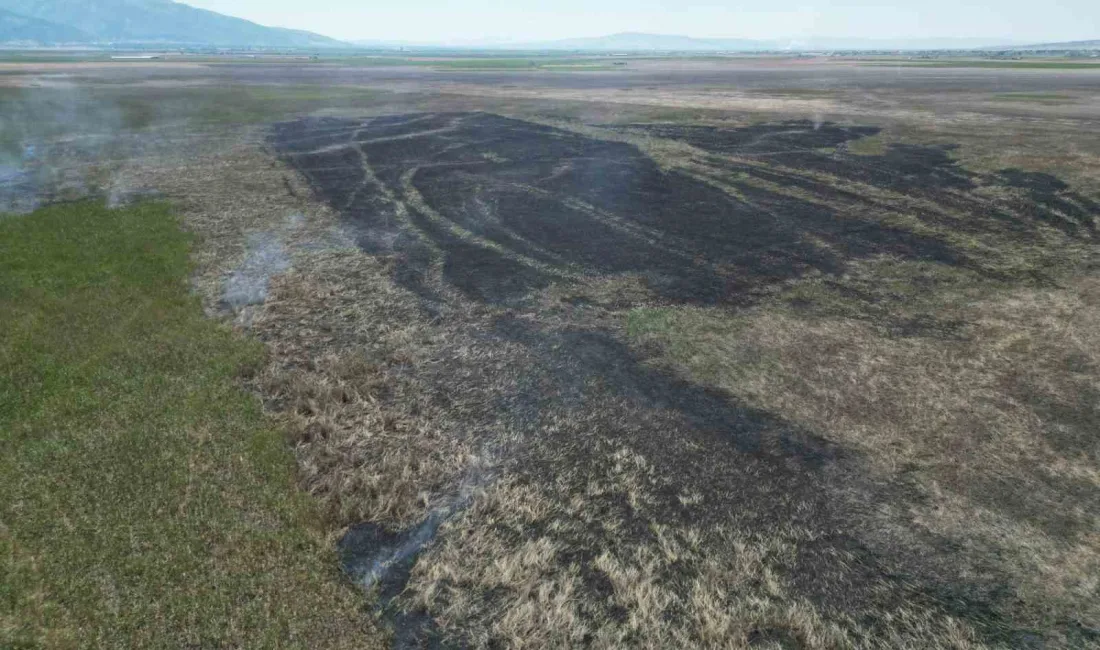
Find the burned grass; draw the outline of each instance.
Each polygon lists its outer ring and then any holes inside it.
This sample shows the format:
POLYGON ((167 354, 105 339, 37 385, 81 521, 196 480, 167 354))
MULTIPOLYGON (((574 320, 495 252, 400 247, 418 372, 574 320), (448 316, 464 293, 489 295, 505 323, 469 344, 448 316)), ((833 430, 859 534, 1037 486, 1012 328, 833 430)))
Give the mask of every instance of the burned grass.
MULTIPOLYGON (((838 315, 811 314, 764 304, 735 318, 704 310, 639 311, 631 318, 635 340, 663 343, 662 364, 671 364, 704 384, 722 388, 756 406, 780 412, 861 457, 904 494, 888 507, 912 526, 904 544, 924 538, 951 568, 975 582, 987 581, 985 601, 1012 617, 1043 630, 1055 646, 1080 647, 1096 643, 1091 575, 1097 562, 1095 509, 1083 505, 1097 499, 1095 472, 1096 445, 1086 439, 1093 416, 1091 371, 1090 314, 1095 308, 1094 279, 1059 288, 1016 290, 1002 294, 990 289, 938 305, 963 327, 955 338, 905 337, 838 315), (1013 594, 1010 600, 996 595, 1000 590, 1013 594)), ((863 537, 870 545, 879 532, 863 537)))
MULTIPOLYGON (((935 77, 952 104, 943 123, 905 126, 882 119, 898 102, 860 99, 871 69, 838 84, 837 98, 858 104, 856 123, 731 113, 724 92, 733 86, 796 89, 820 71, 716 70, 691 78, 638 69, 625 74, 573 75, 228 65, 193 74, 192 82, 258 84, 235 107, 202 115, 204 86, 164 90, 165 103, 148 110, 159 84, 187 79, 111 77, 107 117, 135 133, 110 145, 74 138, 37 151, 41 162, 77 154, 88 183, 121 198, 151 187, 176 200, 197 240, 195 285, 210 313, 225 317, 265 343, 270 354, 249 385, 288 429, 302 485, 319 503, 349 579, 367 591, 394 647, 756 647, 773 648, 1088 647, 1098 645, 1095 422, 1095 197, 1083 188, 1097 157, 1082 122, 1034 119, 982 124, 954 113, 976 91, 986 111, 1004 75, 935 77), (238 126, 322 107, 355 119, 305 118, 262 130, 238 126), (630 87, 647 106, 593 101, 603 90, 630 87), (425 92, 426 84, 447 82, 458 95, 425 92), (348 85, 335 94, 317 84, 348 85)), ((1085 93, 1088 80, 1014 76, 1012 89, 1085 93)), ((885 70, 876 79, 916 102, 931 77, 885 70)), ((776 99, 751 104, 782 115, 814 115, 827 103, 776 99)))
POLYGON ((887 255, 912 260, 929 260, 994 273, 1002 266, 992 245, 981 251, 958 235, 1025 241, 1050 224, 1083 241, 1092 241, 1096 203, 1051 178, 1010 170, 984 177, 959 167, 946 148, 893 144, 880 155, 845 155, 846 143, 877 133, 877 129, 799 122, 732 129, 674 126, 616 127, 620 131, 689 144, 688 153, 664 170, 635 146, 486 114, 440 114, 356 121, 303 121, 279 125, 273 140, 279 150, 303 173, 317 193, 371 233, 382 226, 406 257, 398 274, 411 282, 443 281, 474 299, 510 303, 554 281, 569 282, 595 275, 643 275, 654 292, 673 302, 742 304, 768 288, 812 273, 839 274, 851 260, 887 255))
MULTIPOLYGON (((400 381, 415 381, 419 396, 442 406, 416 408, 436 427, 468 430, 422 439, 461 439, 482 461, 429 486, 418 516, 368 515, 367 520, 439 528, 435 541, 417 549, 401 602, 409 612, 429 613, 455 643, 525 647, 1015 647, 1041 641, 1064 648, 1091 642, 1096 618, 1083 607, 1090 586, 1063 561, 1034 565, 1032 527, 1079 561, 1092 562, 1094 512, 1034 520, 1042 506, 1091 497, 1089 460, 1073 461, 1074 485, 1053 479, 1043 491, 1005 490, 1003 468, 1025 465, 1023 447, 999 445, 957 492, 943 491, 962 470, 951 460, 966 434, 913 414, 944 411, 958 417, 998 393, 937 402, 933 372, 891 399, 915 412, 893 414, 876 430, 856 414, 884 411, 878 402, 851 404, 852 419, 836 425, 822 415, 858 396, 858 381, 838 397, 821 396, 828 382, 783 355, 864 365, 883 358, 900 373, 916 359, 902 353, 996 345, 966 302, 1015 288, 1042 294, 1088 266, 1094 246, 1096 202, 1051 176, 1014 170, 980 173, 961 167, 947 147, 893 144, 855 156, 846 147, 878 129, 796 121, 729 129, 667 125, 560 128, 481 113, 393 115, 363 120, 307 119, 274 126, 270 144, 341 217, 358 244, 424 312, 414 320, 437 335, 423 353, 432 363, 399 367, 400 381), (792 314, 774 330, 818 339, 775 349, 754 345, 778 313, 792 314), (1019 507, 977 532, 961 528, 963 513, 991 513, 997 501, 1019 507), (769 377, 789 382, 758 393, 748 388, 769 377), (1052 592, 1038 586, 1057 573, 1069 580, 1052 592), (699 330, 680 319, 696 311, 709 319, 699 330), (834 324, 844 332, 835 341, 814 328, 834 324), (902 444, 914 460, 890 464, 902 444), (959 497, 985 490, 990 502, 959 497), (451 507, 463 484, 462 508, 451 507)), ((1052 397, 1056 389, 1030 401, 1069 422, 1089 422, 1089 415, 1052 397)), ((996 402, 970 423, 1001 421, 996 402)), ((1062 442, 1090 457, 1080 435, 1071 432, 1062 442)), ((1024 361, 1015 357, 991 364, 1010 374, 1024 361)), ((409 445, 428 428, 405 433, 409 445)))

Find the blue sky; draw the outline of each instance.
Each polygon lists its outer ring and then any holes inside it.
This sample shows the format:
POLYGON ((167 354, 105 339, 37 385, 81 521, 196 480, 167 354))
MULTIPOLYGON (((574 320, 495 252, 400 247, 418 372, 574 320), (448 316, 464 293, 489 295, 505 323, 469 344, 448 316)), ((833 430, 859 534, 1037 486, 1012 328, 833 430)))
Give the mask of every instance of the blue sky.
POLYGON ((308 0, 182 0, 189 4, 270 25, 310 30, 338 38, 457 43, 491 41, 525 41, 600 35, 629 31, 709 37, 773 38, 840 37, 883 38, 970 37, 1025 41, 1100 39, 1100 0, 1057 0, 1041 2, 1030 0, 897 0, 883 3, 864 0, 775 0, 750 2, 735 0, 564 0, 541 2, 526 0, 308 0))

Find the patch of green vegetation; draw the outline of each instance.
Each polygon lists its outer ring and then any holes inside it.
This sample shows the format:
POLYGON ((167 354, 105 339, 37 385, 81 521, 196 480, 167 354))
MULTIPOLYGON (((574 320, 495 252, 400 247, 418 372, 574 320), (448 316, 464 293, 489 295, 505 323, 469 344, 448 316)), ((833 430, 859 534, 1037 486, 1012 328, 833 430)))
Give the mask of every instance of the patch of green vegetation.
POLYGON ((179 101, 169 108, 180 117, 203 123, 234 124, 246 124, 271 121, 324 108, 350 108, 362 105, 376 95, 372 92, 357 88, 329 88, 321 86, 279 86, 224 89, 213 92, 205 91, 200 95, 190 92, 185 95, 196 98, 196 102, 179 101))
POLYGON ((121 123, 125 128, 134 129, 142 129, 147 128, 153 124, 157 116, 157 106, 139 95, 116 97, 115 104, 119 110, 121 123))
POLYGON ((993 68, 1016 69, 1049 69, 1070 70, 1074 69, 1089 70, 1100 70, 1100 64, 1090 63, 1078 63, 1067 61, 1028 61, 1010 60, 1006 61, 988 60, 955 60, 933 61, 907 61, 886 62, 882 61, 868 62, 867 65, 890 66, 951 68, 993 68))
POLYGON ((350 86, 293 85, 285 86, 244 86, 231 88, 181 87, 136 90, 132 87, 107 85, 78 92, 53 88, 22 88, 0 89, 0 122, 3 126, 0 145, 11 153, 21 151, 22 143, 58 137, 76 131, 84 133, 111 133, 121 129, 138 130, 161 124, 177 122, 204 124, 250 124, 277 120, 326 108, 353 108, 365 106, 381 97, 383 93, 350 86))
POLYGON ((542 69, 561 70, 576 69, 580 70, 596 68, 600 69, 612 67, 607 60, 601 59, 573 59, 561 57, 547 57, 545 58, 511 58, 457 59, 429 62, 433 67, 445 69, 460 69, 511 70, 542 69))
POLYGON ((359 56, 355 57, 348 57, 326 58, 318 61, 328 64, 354 65, 388 67, 395 66, 405 66, 426 65, 428 61, 407 57, 371 56, 359 56))
POLYGON ((284 434, 266 419, 257 401, 237 386, 242 371, 258 366, 262 347, 207 319, 189 288, 189 240, 165 204, 146 204, 116 211, 88 202, 52 206, 30 215, 0 217, 0 497, 0 647, 359 647, 369 641, 357 594, 339 580, 331 546, 324 538, 312 502, 296 488, 294 464, 284 434))
POLYGON ((826 98, 834 96, 838 91, 834 89, 816 88, 769 88, 753 89, 749 92, 755 94, 772 95, 779 96, 801 98, 826 98))
POLYGON ((497 58, 488 58, 486 59, 457 59, 427 62, 433 67, 448 69, 487 69, 491 70, 504 69, 527 69, 539 67, 539 62, 532 59, 521 58, 517 59, 497 58))
POLYGON ((710 122, 721 121, 728 118, 729 114, 720 110, 710 109, 678 108, 661 108, 637 107, 632 110, 625 110, 619 115, 613 117, 609 122, 627 123, 641 121, 679 123, 683 124, 687 123, 710 122))
POLYGON ((575 71, 598 70, 606 70, 617 69, 613 64, 597 63, 564 63, 560 64, 546 64, 540 65, 541 69, 554 70, 571 70, 575 71))
POLYGON ((611 69, 613 64, 605 58, 588 58, 552 55, 547 56, 517 57, 513 56, 487 57, 375 57, 351 57, 339 59, 324 59, 320 61, 327 64, 338 63, 346 65, 389 67, 411 66, 461 70, 536 70, 540 69, 559 70, 572 70, 611 69))
POLYGON ((1057 103, 1072 102, 1076 100, 1076 97, 1072 95, 1051 93, 1036 93, 1014 92, 1012 93, 1001 93, 993 95, 994 101, 1009 101, 1032 102, 1057 103))
POLYGON ((848 142, 846 146, 846 151, 851 154, 863 156, 880 156, 885 154, 887 149, 887 143, 881 134, 877 135, 859 138, 848 142))
POLYGON ((70 53, 55 53, 35 51, 9 52, 0 54, 0 63, 79 63, 93 61, 110 61, 109 55, 105 53, 76 54, 70 53))
POLYGON ((626 321, 626 330, 629 337, 638 343, 654 343, 661 346, 663 358, 691 368, 697 379, 707 382, 716 383, 732 374, 747 375, 773 363, 774 359, 764 358, 747 349, 741 342, 739 335, 745 326, 745 319, 712 312, 704 309, 684 307, 645 307, 630 311, 626 321), (730 359, 738 360, 737 364, 731 365, 730 359))

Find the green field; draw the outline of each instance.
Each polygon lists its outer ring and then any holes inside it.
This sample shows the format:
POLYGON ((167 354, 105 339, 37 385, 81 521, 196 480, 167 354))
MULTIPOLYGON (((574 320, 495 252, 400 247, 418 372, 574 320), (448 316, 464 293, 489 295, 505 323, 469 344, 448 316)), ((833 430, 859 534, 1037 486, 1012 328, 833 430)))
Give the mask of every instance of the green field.
POLYGON ((581 58, 569 56, 545 56, 523 57, 501 56, 479 57, 384 57, 360 56, 331 59, 319 59, 320 63, 336 63, 369 67, 392 67, 409 66, 434 68, 444 70, 521 70, 525 71, 547 69, 599 69, 613 67, 609 58, 581 58))
POLYGON ((1012 60, 944 60, 918 61, 907 60, 903 61, 877 61, 870 63, 871 65, 921 67, 954 68, 989 68, 1012 69, 1061 70, 1100 70, 1100 63, 1090 62, 1075 62, 1067 60, 1059 61, 1046 60, 1034 61, 1012 60))
POLYGON ((188 285, 190 240, 166 205, 150 204, 114 211, 89 202, 49 207, 28 216, 0 216, 0 448, 0 647, 364 647, 368 625, 359 610, 362 598, 342 582, 312 503, 296 487, 294 464, 282 431, 265 417, 258 402, 239 387, 239 378, 262 359, 262 347, 205 318, 188 285))
POLYGON ((0 114, 8 118, 0 132, 0 153, 19 157, 24 142, 66 136, 78 127, 89 133, 104 133, 114 129, 139 130, 171 124, 197 127, 240 125, 276 121, 293 115, 325 108, 362 108, 385 98, 386 93, 352 86, 290 85, 265 87, 219 88, 166 87, 135 93, 129 87, 104 84, 86 92, 74 93, 66 89, 40 88, 0 87, 0 114))
POLYGON ((1050 93, 1000 93, 993 96, 994 101, 1011 101, 1052 103, 1056 104, 1076 101, 1078 99, 1074 95, 1050 93))

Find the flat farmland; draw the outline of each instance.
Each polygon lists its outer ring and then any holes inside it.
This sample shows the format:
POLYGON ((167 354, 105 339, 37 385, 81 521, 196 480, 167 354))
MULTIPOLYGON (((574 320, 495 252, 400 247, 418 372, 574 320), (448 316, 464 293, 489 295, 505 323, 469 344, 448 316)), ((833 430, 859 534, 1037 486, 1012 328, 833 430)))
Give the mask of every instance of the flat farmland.
MULTIPOLYGON (((446 59, 351 58, 313 61, 28 62, 0 64, 0 100, 5 104, 0 203, 11 213, 89 197, 114 207, 167 199, 192 237, 190 286, 210 318, 265 346, 264 360, 237 380, 285 435, 297 483, 316 509, 340 603, 367 642, 396 647, 1017 648, 1100 648, 1100 257, 1100 65, 1060 63, 1048 67, 821 58, 446 59)), ((0 533, 19 536, 18 509, 8 508, 0 533)))

